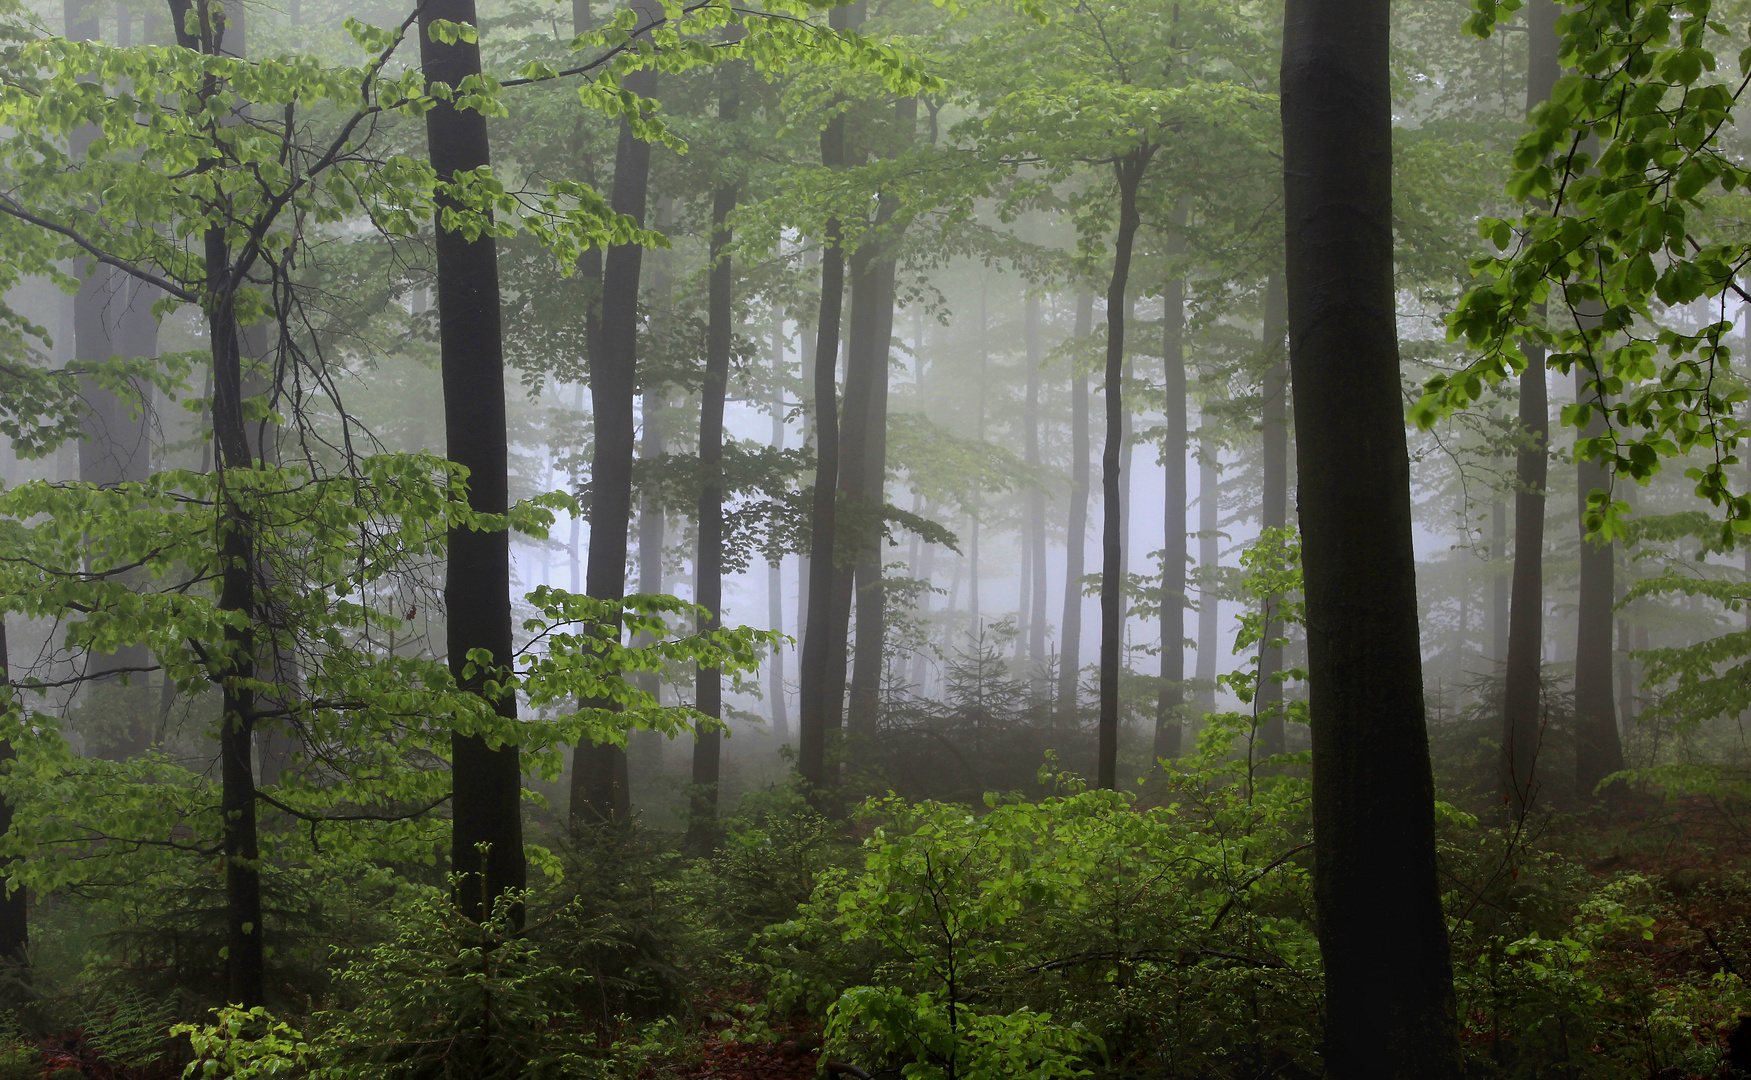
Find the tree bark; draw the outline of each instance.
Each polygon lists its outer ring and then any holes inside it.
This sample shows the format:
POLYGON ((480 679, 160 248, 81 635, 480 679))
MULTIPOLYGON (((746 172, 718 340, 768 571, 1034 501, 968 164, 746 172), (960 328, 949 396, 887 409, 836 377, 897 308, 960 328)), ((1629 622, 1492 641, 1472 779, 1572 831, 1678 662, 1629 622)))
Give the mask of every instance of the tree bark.
MULTIPOLYGON (((1280 529, 1287 526, 1288 414, 1288 367, 1284 346, 1286 298, 1281 274, 1273 274, 1267 285, 1263 324, 1263 344, 1271 358, 1264 380, 1262 409, 1263 493, 1261 509, 1261 528, 1280 529)), ((1283 714, 1283 687, 1276 677, 1283 669, 1283 650, 1280 644, 1285 626, 1275 615, 1267 619, 1264 639, 1260 645, 1259 683, 1255 698, 1255 713, 1260 719, 1258 734, 1260 755, 1268 757, 1284 753, 1287 745, 1283 714)), ((1265 600, 1271 613, 1277 611, 1281 597, 1273 594, 1265 600)))
MULTIPOLYGON (((885 504, 890 351, 893 334, 898 247, 906 223, 893 221, 899 205, 893 194, 883 193, 878 199, 867 268, 853 274, 852 337, 848 350, 847 399, 851 398, 850 362, 860 351, 867 371, 867 394, 862 419, 861 445, 852 454, 849 439, 841 466, 841 487, 847 491, 848 470, 857 469, 856 498, 862 507, 854 579, 857 615, 848 710, 848 731, 855 739, 873 739, 879 720, 881 686, 885 664, 886 620, 880 515, 885 504)), ((890 155, 911 141, 917 121, 917 96, 903 96, 894 105, 890 155)))
MULTIPOLYGON (((881 533, 879 523, 871 520, 858 555, 855 585, 857 614, 847 728, 854 736, 873 737, 877 728, 885 657, 886 626, 881 533)), ((889 240, 876 260, 872 275, 874 296, 870 393, 868 399, 861 496, 868 515, 878 515, 885 503, 887 410, 889 393, 888 364, 893 321, 896 262, 891 252, 894 240, 889 240)), ((915 97, 904 99, 915 107, 915 97)))
POLYGON ((1491 543, 1490 556, 1491 578, 1491 660, 1498 665, 1505 662, 1509 637, 1509 575, 1503 572, 1502 565, 1507 547, 1507 507, 1504 500, 1498 499, 1491 505, 1491 543))
MULTIPOLYGON (((1046 658, 1048 572, 1045 527, 1045 489, 1036 483, 1027 493, 1027 519, 1025 524, 1031 556, 1028 577, 1020 584, 1027 594, 1028 618, 1024 629, 1029 667, 1027 674, 1031 700, 1038 704, 1046 701, 1046 689, 1040 667, 1046 658)), ((1028 367, 1024 421, 1026 462, 1037 475, 1042 463, 1039 437, 1042 346, 1040 335, 1040 308, 1038 296, 1029 291, 1024 302, 1024 328, 1026 356, 1028 367)))
MULTIPOLYGON (((845 278, 845 255, 841 243, 841 225, 837 218, 829 218, 823 228, 820 297, 813 376, 815 393, 814 420, 817 459, 812 503, 807 617, 800 676, 798 772, 817 810, 831 810, 836 799, 839 775, 838 744, 843 715, 843 653, 837 678, 831 672, 836 530, 837 487, 840 468, 837 363, 845 278)), ((823 128, 820 145, 823 166, 836 169, 845 164, 845 117, 837 112, 823 128)), ((833 29, 849 28, 850 11, 845 8, 834 8, 829 17, 833 29)))
MULTIPOLYGON (((0 967, 23 968, 29 966, 28 899, 24 886, 8 887, 7 882, 0 882, 0 967)), ((0 683, 10 684, 9 655, 4 618, 0 616, 0 683)), ((9 800, 0 799, 0 836, 8 835, 13 823, 15 807, 9 800)), ((17 757, 16 748, 7 740, 0 740, 0 768, 8 768, 17 757)))
MULTIPOLYGON (((1056 704, 1060 724, 1070 725, 1077 722, 1079 707, 1080 652, 1086 541, 1091 482, 1088 377, 1079 365, 1073 363, 1071 378, 1071 484, 1066 542, 1066 574, 1056 704)), ((1074 334, 1080 340, 1092 332, 1092 294, 1085 292, 1078 297, 1074 334)))
POLYGON ((1105 362, 1105 444, 1103 452, 1103 549, 1101 589, 1101 631, 1096 786, 1112 790, 1117 784, 1117 748, 1120 722, 1118 686, 1126 594, 1122 578, 1123 524, 1121 509, 1121 485, 1129 480, 1121 474, 1122 445, 1125 441, 1126 417, 1122 388, 1125 364, 1125 322, 1128 277, 1135 235, 1140 223, 1136 194, 1155 148, 1146 144, 1129 153, 1114 166, 1120 199, 1113 268, 1107 292, 1108 327, 1105 362))
MULTIPOLYGON (((254 627, 228 626, 224 632, 225 648, 218 681, 221 687, 220 739, 222 846, 227 890, 227 995, 230 1002, 251 1008, 264 1002, 265 963, 253 755, 256 697, 249 684, 256 674, 254 627)), ((252 468, 254 462, 243 419, 240 348, 233 293, 221 288, 211 291, 206 311, 213 370, 212 422, 220 472, 252 468)), ((256 601, 254 586, 257 557, 253 520, 228 489, 221 497, 219 540, 222 565, 219 602, 220 611, 253 613, 256 601)), ((208 228, 204 248, 207 281, 224 282, 232 271, 224 228, 208 228)), ((207 18, 212 5, 202 4, 202 18, 207 18)))
MULTIPOLYGON (((1548 401, 1544 352, 1537 344, 1524 344, 1528 364, 1520 378, 1519 412, 1520 448, 1517 455, 1514 542, 1507 655, 1505 667, 1499 787, 1511 821, 1523 818, 1537 799, 1536 766, 1544 729, 1541 688, 1544 602, 1542 572, 1548 457, 1548 401)), ((1530 0, 1526 10, 1529 29, 1528 110, 1547 99, 1558 75, 1555 21, 1559 10, 1553 0, 1530 0)))
POLYGON ((1198 708, 1203 714, 1214 711, 1216 703, 1216 684, 1220 630, 1219 566, 1220 560, 1220 489, 1221 476, 1220 445, 1214 431, 1215 422, 1209 415, 1201 417, 1199 439, 1199 606, 1195 676, 1200 685, 1198 708))
MULTIPOLYGON (((1615 605, 1615 553, 1613 543, 1589 534, 1585 521, 1589 492, 1609 489, 1607 471, 1594 461, 1581 460, 1577 469, 1577 513, 1580 524, 1580 566, 1574 692, 1576 736, 1576 794, 1581 800, 1591 799, 1606 777, 1624 768, 1623 752, 1617 724, 1613 685, 1612 611, 1615 605)), ((1592 401, 1597 405, 1581 435, 1592 439, 1606 432, 1602 398, 1591 385, 1592 375, 1582 366, 1575 367, 1576 401, 1592 401)))
MULTIPOLYGON (((846 668, 851 659, 849 638, 852 607, 855 598, 861 638, 865 614, 863 590, 857 587, 857 574, 878 505, 868 490, 870 431, 877 383, 875 337, 881 303, 877 254, 869 240, 847 260, 850 295, 838 476, 839 507, 848 513, 837 522, 837 556, 834 570, 826 694, 833 702, 843 699, 846 687, 846 668)), ((851 703, 847 735, 856 738, 873 735, 873 703, 851 703)), ((885 371, 878 380, 885 385, 885 371)))
MULTIPOLYGON (((593 598, 618 602, 626 596, 626 562, 632 503, 632 478, 635 442, 634 401, 637 390, 638 303, 643 250, 637 243, 610 246, 604 261, 600 345, 589 358, 595 436, 591 467, 590 541, 586 567, 586 593, 593 598)), ((625 747, 621 743, 583 741, 574 749, 570 810, 572 824, 625 823, 631 816, 625 747)), ((651 149, 623 119, 619 132, 610 208, 644 225, 647 204, 651 149)), ((622 77, 623 89, 646 99, 655 94, 656 72, 643 67, 622 77)), ((660 16, 660 10, 647 3, 638 5, 641 26, 660 16)), ((611 702, 597 701, 595 707, 614 708, 611 702)))
MULTIPOLYGON (((701 390, 699 453, 702 483, 697 522, 697 577, 695 602, 701 609, 699 631, 715 631, 721 624, 723 553, 723 487, 722 466, 725 401, 733 335, 733 274, 728 248, 732 235, 728 219, 737 202, 738 186, 734 181, 723 181, 715 188, 709 249, 706 365, 701 390)), ((690 839, 695 847, 707 846, 715 836, 720 777, 722 732, 717 726, 705 725, 696 732, 693 761, 693 803, 689 826, 690 839)), ((699 666, 696 673, 696 709, 711 720, 722 719, 722 674, 720 668, 699 666)), ((735 64, 728 65, 719 74, 726 82, 719 95, 718 119, 721 124, 735 121, 738 108, 735 64)))
MULTIPOLYGON (((249 685, 255 674, 255 638, 251 624, 224 630, 225 648, 211 679, 220 686, 221 853, 226 874, 226 988, 229 1001, 249 1008, 263 1003, 265 970, 255 788, 252 760, 255 696, 249 685)), ((207 324, 212 376, 212 431, 219 471, 250 468, 254 462, 243 419, 240 345, 233 290, 223 287, 234 271, 223 226, 208 227, 203 237, 203 267, 208 286, 203 311, 207 324)), ((220 611, 253 613, 257 557, 253 524, 248 510, 227 487, 220 496, 218 539, 221 564, 219 605, 220 611)), ((226 15, 219 3, 204 1, 171 6, 179 46, 212 55, 222 52, 226 15), (182 19, 191 9, 196 17, 192 28, 182 19)))
MULTIPOLYGON (((773 372, 771 447, 781 451, 785 445, 785 418, 784 379, 787 373, 785 360, 782 312, 774 308, 771 340, 773 372)), ((782 744, 790 739, 785 686, 785 655, 783 646, 774 646, 769 659, 769 679, 770 713, 774 737, 782 744)), ((770 630, 782 633, 784 628, 782 559, 768 562, 768 619, 770 630)))
MULTIPOLYGON (((1184 614, 1187 604, 1187 504, 1188 412, 1184 333, 1186 285, 1182 274, 1169 280, 1163 292, 1164 435, 1163 460, 1165 470, 1163 576, 1161 590, 1161 679, 1152 752, 1153 760, 1177 759, 1182 753, 1185 668, 1184 657, 1184 614)), ((1172 212, 1175 231, 1169 239, 1169 257, 1183 256, 1186 209, 1182 202, 1172 212)))
MULTIPOLYGON (((508 443, 496 247, 490 234, 471 239, 438 225, 435 244, 440 347, 448 457, 469 470, 467 500, 477 513, 504 514, 508 507, 508 443)), ((521 775, 518 746, 509 743, 494 747, 480 735, 456 734, 452 739, 453 799, 452 868, 460 910, 477 921, 487 918, 504 892, 523 889, 526 879, 521 826, 521 775)), ((479 532, 460 528, 451 532, 444 590, 449 664, 460 687, 480 693, 492 671, 469 671, 471 651, 486 651, 494 668, 508 669, 513 661, 509 535, 506 531, 479 532)), ((485 115, 440 101, 426 115, 431 161, 440 179, 491 164, 485 115)), ((477 25, 474 0, 427 0, 419 15, 421 62, 427 78, 454 86, 481 70, 478 43, 434 41, 430 32, 434 19, 477 25)), ((499 716, 516 719, 516 697, 505 693, 490 703, 499 716)))
POLYGON ((1392 200, 1392 104, 1389 0, 1288 0, 1281 74, 1289 328, 1309 651, 1316 918, 1325 971, 1326 1003, 1324 1058, 1333 1080, 1445 1080, 1461 1073, 1450 956, 1440 899, 1434 836, 1434 792, 1425 725, 1408 465, 1396 330, 1392 200))

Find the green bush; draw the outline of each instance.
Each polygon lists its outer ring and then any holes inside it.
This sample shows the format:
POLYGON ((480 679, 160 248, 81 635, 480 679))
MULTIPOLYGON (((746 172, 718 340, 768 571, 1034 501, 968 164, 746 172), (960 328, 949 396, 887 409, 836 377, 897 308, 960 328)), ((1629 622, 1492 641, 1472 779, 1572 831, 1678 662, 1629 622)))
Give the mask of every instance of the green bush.
POLYGON ((44 1067, 44 1055, 36 1047, 13 1044, 0 1048, 0 1080, 40 1080, 44 1067))
POLYGON ((796 917, 757 938, 753 955, 764 966, 775 1007, 800 1006, 826 1018, 829 1055, 902 1068, 909 1077, 949 1080, 1002 1075, 1072 1076, 1106 1061, 1114 1067, 1169 1069, 1174 1075, 1314 1074, 1321 975, 1312 921, 1304 779, 1295 756, 1260 764, 1247 755, 1250 717, 1212 717, 1199 753, 1155 778, 1148 801, 1128 793, 1084 790, 1066 776, 1057 778, 1062 795, 1035 802, 988 797, 983 808, 889 798, 865 804, 858 816, 872 827, 861 870, 827 873, 796 917))

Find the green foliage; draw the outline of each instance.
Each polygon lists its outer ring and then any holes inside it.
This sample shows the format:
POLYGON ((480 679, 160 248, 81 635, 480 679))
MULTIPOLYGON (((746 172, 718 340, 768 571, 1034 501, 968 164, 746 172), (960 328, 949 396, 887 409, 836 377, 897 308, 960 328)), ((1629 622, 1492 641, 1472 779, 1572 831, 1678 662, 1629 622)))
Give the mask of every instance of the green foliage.
POLYGON ((766 934, 755 951, 771 973, 776 1001, 826 1009, 831 1052, 875 1062, 889 1061, 918 1076, 1073 1075, 1098 1060, 1220 1070, 1240 1059, 1311 1062, 1316 1036, 1305 1024, 1319 980, 1305 858, 1305 781, 1282 773, 1259 777, 1238 749, 1246 727, 1216 722, 1206 734, 1202 752, 1171 768, 1159 792, 1144 801, 1129 793, 1081 790, 1066 776, 1067 793, 1031 803, 988 796, 983 809, 889 798, 869 802, 858 814, 874 824, 861 871, 825 878, 797 919, 766 934), (1231 1023, 1237 1009, 1255 1016, 1254 1042, 1238 1047, 1211 1024, 1231 1023), (818 989, 836 984, 845 989, 824 998, 818 989))
MULTIPOLYGON (((340 975, 353 1007, 318 1010, 300 1030, 260 1009, 218 1009, 215 1023, 178 1025, 172 1032, 189 1037, 195 1056, 185 1076, 250 1078, 295 1075, 337 1080, 391 1077, 406 1080, 535 1080, 542 1077, 620 1076, 637 1048, 616 1043, 599 1047, 593 1025, 576 1010, 588 998, 589 976, 555 960, 530 931, 516 929, 511 914, 520 897, 501 902, 493 917, 480 924, 467 919, 448 898, 426 896, 399 910, 394 937, 352 958, 340 975)), ((547 917, 564 920, 573 912, 564 905, 547 917)))
MULTIPOLYGON (((1411 416, 1423 426, 1480 399, 1484 386, 1518 373, 1530 362, 1522 342, 1538 346, 1551 369, 1583 372, 1587 388, 1579 401, 1563 409, 1563 424, 1580 430, 1597 414, 1607 422, 1604 434, 1575 439, 1575 454, 1645 484, 1672 458, 1685 458, 1696 493, 1726 511, 1722 539, 1751 532, 1751 496, 1735 494, 1727 473, 1743 435, 1744 383, 1729 375, 1726 307, 1749 251, 1734 225, 1750 177, 1727 142, 1739 96, 1751 74, 1751 53, 1738 55, 1736 77, 1719 69, 1726 29, 1713 2, 1587 0, 1568 9, 1559 21, 1563 75, 1514 150, 1508 196, 1521 208, 1518 217, 1482 219, 1478 232, 1502 253, 1472 262, 1480 281, 1463 296, 1448 319, 1450 340, 1463 341, 1480 354, 1457 373, 1432 377, 1411 416), (1694 304, 1709 311, 1696 330, 1674 317, 1694 304)), ((1587 497, 1586 526, 1609 535, 1619 530, 1629 504, 1598 490, 1587 497)), ((1478 0, 1471 32, 1485 34, 1520 5, 1478 0)))
POLYGON ((43 1056, 39 1049, 30 1046, 8 1045, 0 1049, 0 1080, 35 1080, 43 1074, 43 1056))

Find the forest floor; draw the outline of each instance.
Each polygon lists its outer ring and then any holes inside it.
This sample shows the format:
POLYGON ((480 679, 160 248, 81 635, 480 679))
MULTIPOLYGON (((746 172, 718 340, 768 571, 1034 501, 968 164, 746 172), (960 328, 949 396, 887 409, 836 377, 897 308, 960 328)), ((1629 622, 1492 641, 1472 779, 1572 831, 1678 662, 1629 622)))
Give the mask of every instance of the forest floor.
POLYGON ((682 1050, 648 1064, 641 1072, 638 1080, 810 1080, 817 1075, 821 1036, 818 1025, 802 1021, 763 1025, 758 1036, 745 1041, 738 1040, 734 1013, 751 1011, 760 1004, 761 996, 754 987, 742 986, 714 990, 697 1007, 702 1020, 688 1034, 682 1050))

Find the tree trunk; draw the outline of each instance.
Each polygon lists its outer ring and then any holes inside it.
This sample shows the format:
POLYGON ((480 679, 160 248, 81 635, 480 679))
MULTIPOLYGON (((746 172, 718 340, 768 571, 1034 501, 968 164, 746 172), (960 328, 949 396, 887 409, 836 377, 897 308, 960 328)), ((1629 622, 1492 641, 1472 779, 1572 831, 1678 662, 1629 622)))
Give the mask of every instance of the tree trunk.
MULTIPOLYGON (((576 285, 584 326, 584 359, 586 372, 601 348, 603 257, 602 249, 592 245, 581 253, 577 262, 576 285)), ((569 590, 574 593, 584 593, 586 589, 581 555, 582 539, 582 520, 575 515, 571 521, 568 551, 570 577, 569 590)), ((581 115, 577 122, 574 148, 580 160, 585 180, 594 188, 598 185, 595 160, 585 150, 585 120, 581 115)), ((594 22, 590 0, 572 0, 573 34, 580 35, 593 30, 594 22)), ((584 384, 581 380, 577 385, 573 408, 582 413, 584 384)), ((580 484, 580 473, 574 466, 570 478, 575 495, 580 484)))
MULTIPOLYGON (((221 850, 226 873, 226 989, 229 1002, 247 1007, 263 1004, 265 968, 255 788, 252 761, 255 696, 249 685, 255 674, 253 626, 226 627, 224 652, 211 678, 221 687, 219 730, 221 793, 221 850)), ((212 227, 204 233, 204 274, 210 284, 203 309, 207 324, 212 380, 212 432, 220 469, 248 469, 253 462, 243 418, 240 349, 234 293, 219 286, 233 273, 224 227, 212 227)), ((230 489, 225 489, 219 509, 218 545, 221 562, 219 610, 252 614, 257 560, 253 521, 230 489)), ((221 51, 225 14, 219 5, 206 0, 195 7, 199 33, 192 33, 181 17, 192 5, 171 6, 179 45, 212 55, 221 51)))
POLYGON ((1214 711, 1216 704, 1216 684, 1220 630, 1219 566, 1220 560, 1220 489, 1221 476, 1220 445, 1214 431, 1215 421, 1206 414, 1201 420, 1199 439, 1199 606, 1195 676, 1200 685, 1198 709, 1202 714, 1214 711))
MULTIPOLYGON (((709 252, 706 364, 702 385, 699 454, 702 483, 697 522, 696 604, 701 608, 699 631, 715 631, 721 624, 723 553, 723 488, 722 467, 725 397, 733 341, 732 268, 728 250, 731 234, 728 218, 737 201, 737 183, 724 180, 714 192, 709 252)), ((690 839, 696 848, 708 844, 716 833, 722 733, 716 726, 704 725, 696 732, 693 761, 693 803, 689 826, 690 839)), ((696 709, 714 721, 722 718, 722 674, 720 668, 699 666, 696 673, 696 709)), ((735 121, 738 107, 735 64, 728 65, 718 74, 726 81, 719 98, 718 119, 721 124, 735 121)))
MULTIPOLYGON (((1288 369, 1284 346, 1286 298, 1281 274, 1273 274, 1267 285, 1263 324, 1263 344, 1271 359, 1264 378, 1262 410, 1263 490, 1260 527, 1279 530, 1287 526, 1288 429, 1287 425, 1288 369)), ((1287 751, 1283 711, 1283 684, 1276 678, 1283 669, 1283 650, 1280 644, 1284 628, 1280 618, 1268 618, 1260 647, 1259 683, 1255 697, 1255 714, 1260 720, 1258 732, 1260 755, 1268 757, 1287 751)), ((1282 599, 1274 594, 1265 600, 1270 611, 1275 612, 1282 599)))
MULTIPOLYGON (((877 381, 886 382, 875 370, 877 355, 874 342, 881 303, 877 253, 867 239, 863 247, 849 257, 847 264, 850 294, 838 476, 839 505, 849 513, 836 524, 839 538, 834 572, 826 694, 833 702, 843 700, 846 684, 846 669, 852 655, 849 646, 850 619, 855 596, 861 638, 865 596, 856 581, 876 505, 868 488, 870 432, 877 381)), ((874 709, 866 705, 861 714, 854 703, 847 735, 863 739, 872 734, 874 709)))
MULTIPOLYGON (((1169 280, 1163 293, 1163 340, 1165 432, 1163 454, 1165 477, 1163 575, 1161 590, 1161 668, 1152 759, 1177 759, 1182 753, 1185 668, 1184 659, 1184 614, 1187 603, 1187 484, 1188 432, 1187 374, 1184 351, 1185 285, 1183 275, 1169 280)), ((1188 216, 1183 202, 1173 210, 1173 224, 1177 230, 1169 239, 1169 257, 1184 255, 1183 230, 1188 216)))
MULTIPOLYGON (((1537 797, 1536 765, 1544 732, 1541 685, 1544 628, 1542 566, 1548 462, 1548 399, 1543 348, 1529 342, 1523 345, 1529 363, 1520 378, 1519 416, 1520 432, 1515 503, 1514 555, 1504 693, 1499 786, 1511 820, 1519 820, 1529 811, 1537 797)), ((1528 110, 1548 97, 1558 75, 1556 21, 1558 10, 1553 0, 1531 0, 1526 9, 1529 27, 1528 110)))
MULTIPOLYGON (((839 220, 829 217, 822 236, 821 285, 813 377, 815 394, 814 413, 817 461, 812 503, 807 617, 800 676, 798 771, 813 804, 820 810, 832 809, 838 785, 838 742, 843 714, 843 662, 836 678, 831 673, 837 494, 840 460, 837 373, 837 360, 844 289, 845 260, 839 220)), ((836 170, 845 164, 845 117, 839 112, 823 128, 820 143, 823 166, 836 170)), ((849 28, 850 10, 836 7, 829 15, 834 29, 849 28)))
MULTIPOLYGON (((508 443, 496 247, 490 234, 471 239, 439 226, 435 246, 440 348, 448 457, 469 469, 468 502, 477 513, 504 514, 508 507, 508 443)), ((526 884, 521 824, 521 772, 517 745, 490 746, 481 735, 456 734, 452 739, 453 799, 452 867, 458 904, 470 919, 488 918, 499 897, 526 884)), ((509 669, 513 661, 509 535, 505 531, 452 530, 444 590, 449 664, 460 686, 480 693, 493 672, 467 670, 470 651, 485 650, 496 668, 509 669)), ((432 163, 440 179, 490 164, 485 115, 440 102, 425 115, 432 163)), ((428 0, 419 13, 421 59, 426 78, 455 86, 481 70, 478 43, 432 41, 431 28, 434 19, 476 25, 474 0, 428 0)), ((515 695, 503 694, 490 704, 506 720, 516 719, 515 695)))
MULTIPOLYGON (((1031 699, 1036 705, 1045 702, 1047 689, 1042 678, 1041 666, 1046 659, 1047 607, 1048 602, 1047 547, 1045 532, 1045 491, 1042 485, 1036 484, 1027 492, 1027 518, 1025 523, 1030 554, 1029 574, 1020 584, 1027 597, 1028 618, 1024 629, 1029 665, 1027 676, 1031 699)), ((1040 335, 1040 308, 1038 296, 1029 291, 1024 304, 1024 329, 1028 381, 1024 418, 1026 462, 1037 475, 1042 463, 1039 435, 1042 346, 1040 335)))
MULTIPOLYGON (((775 308, 773 314, 772 343, 773 382, 771 447, 775 450, 783 450, 785 443, 785 419, 784 378, 787 373, 785 361, 782 313, 775 308)), ((785 655, 783 645, 774 645, 769 660, 769 680, 770 712, 773 734, 780 744, 787 742, 790 736, 785 689, 785 655)), ((768 619, 770 630, 782 633, 784 628, 782 559, 768 562, 768 619)))
MULTIPOLYGON (((885 659, 886 623, 882 536, 879 522, 870 521, 858 557, 856 572, 857 621, 854 644, 848 727, 851 734, 872 738, 878 726, 881 688, 885 659)), ((873 266, 874 305, 871 350, 871 381, 868 399, 861 496, 868 515, 878 515, 885 504, 887 410, 889 393, 888 364, 893 325, 896 260, 891 253, 896 237, 886 241, 873 266)), ((916 99, 909 97, 903 100, 916 108, 916 99)))
MULTIPOLYGON (((0 882, 0 967, 23 968, 29 965, 28 903, 27 890, 21 885, 8 888, 6 882, 0 882)), ((10 685, 9 655, 4 618, 0 616, 0 682, 10 685)), ((12 827, 15 806, 9 801, 0 798, 0 836, 6 835, 12 827)), ((0 740, 0 767, 10 768, 9 763, 17 760, 16 748, 7 740, 0 740)))
POLYGON ((1117 748, 1120 722, 1118 684, 1126 595, 1122 581, 1123 525, 1121 514, 1121 485, 1129 480, 1121 475, 1121 458, 1126 426, 1122 387, 1125 363, 1125 314, 1127 310, 1127 285, 1134 238, 1140 222, 1136 195, 1154 148, 1146 145, 1126 155, 1115 167, 1120 200, 1113 268, 1107 294, 1108 329, 1105 360, 1105 444, 1103 452, 1103 549, 1101 588, 1101 634, 1099 684, 1099 715, 1096 786, 1112 790, 1117 785, 1117 748))
MULTIPOLYGON (((1086 541, 1091 482, 1088 375, 1074 361, 1071 376, 1071 484, 1066 544, 1066 575, 1056 702, 1059 722, 1067 726, 1078 721, 1081 632, 1086 541)), ((1078 339, 1086 338, 1092 331, 1092 295, 1085 292, 1079 295, 1074 333, 1078 339)))
POLYGON ((1425 726, 1409 478, 1396 329, 1392 202, 1392 99, 1388 0, 1288 0, 1281 74, 1289 327, 1310 672, 1316 917, 1327 987, 1324 1059, 1333 1080, 1445 1080, 1461 1073, 1449 948, 1440 899, 1434 836, 1434 791, 1425 726))
MULTIPOLYGON (((1612 542, 1589 535, 1585 520, 1589 492, 1608 489, 1609 476, 1597 462, 1583 459, 1577 468, 1577 512, 1580 523, 1580 566, 1574 692, 1576 737, 1576 796, 1590 800, 1606 777, 1623 769, 1624 761, 1617 723, 1612 681, 1613 671, 1612 615, 1615 599, 1615 552, 1612 542)), ((1605 433, 1603 402, 1584 367, 1575 367, 1576 401, 1593 401, 1597 405, 1583 431, 1582 438, 1595 438, 1605 433)))
MULTIPOLYGON (((253 627, 228 626, 224 633, 226 647, 220 671, 221 701, 220 730, 222 847, 226 873, 227 909, 227 995, 230 1003, 251 1007, 264 1003, 264 950, 253 756, 255 695, 249 684, 255 675, 253 627)), ((220 471, 251 468, 254 463, 243 419, 240 351, 233 294, 216 289, 206 307, 214 378, 212 409, 213 430, 220 471)), ((252 613, 255 608, 256 545, 249 511, 228 491, 221 499, 219 540, 222 565, 219 602, 220 611, 252 613)), ((226 281, 232 269, 224 228, 208 228, 205 237, 205 268, 208 282, 226 281)))
POLYGON ((1491 579, 1491 659, 1497 666, 1505 662, 1509 637, 1509 575, 1503 572, 1503 561, 1507 546, 1507 505, 1499 498, 1491 506, 1492 527, 1490 557, 1491 579))
MULTIPOLYGON (((594 433, 591 479, 590 541, 586 567, 586 591, 590 597, 617 602, 626 596, 626 562, 632 503, 632 478, 635 442, 634 401, 637 389, 638 303, 643 250, 637 243, 610 246, 604 261, 600 345, 589 357, 594 433)), ((624 823, 631 817, 625 745, 584 741, 574 749, 570 810, 572 823, 624 823)), ((633 134, 630 124, 623 120, 619 131, 610 208, 644 225, 647 202, 651 146, 633 134)), ((644 67, 622 77, 622 89, 649 99, 656 90, 656 71, 644 67)), ((641 26, 660 16, 660 10, 647 3, 637 6, 641 26)), ((595 707, 614 708, 613 702, 597 701, 595 707)))

